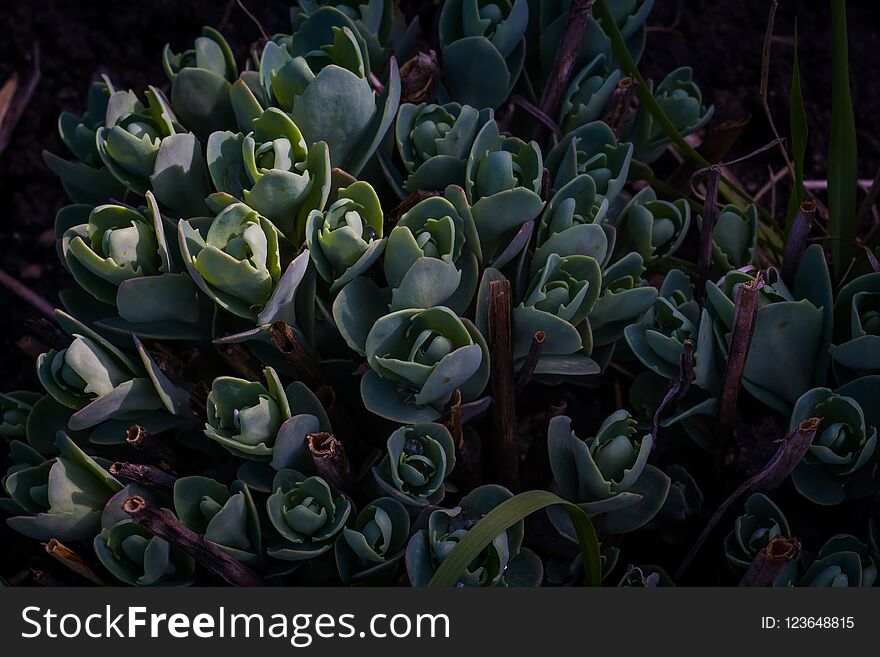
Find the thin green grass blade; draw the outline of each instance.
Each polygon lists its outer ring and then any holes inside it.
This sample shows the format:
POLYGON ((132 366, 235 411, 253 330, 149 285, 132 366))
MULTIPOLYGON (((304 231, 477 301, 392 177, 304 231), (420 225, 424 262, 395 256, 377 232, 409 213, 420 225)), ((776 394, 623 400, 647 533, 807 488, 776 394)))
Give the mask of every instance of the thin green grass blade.
POLYGON ((835 272, 838 278, 846 271, 852 258, 856 231, 857 149, 853 108, 850 85, 848 59, 848 43, 845 0, 831 0, 832 56, 832 111, 828 165, 828 186, 829 232, 832 238, 832 259, 835 272))
POLYGON ((547 491, 534 490, 522 493, 504 502, 491 511, 472 527, 451 553, 445 558, 429 583, 429 587, 448 587, 455 586, 467 567, 494 538, 516 523, 537 511, 556 504, 561 505, 571 518, 578 538, 583 559, 586 586, 599 586, 601 579, 601 566, 599 544, 592 524, 586 513, 577 506, 547 491))
POLYGON ((796 23, 794 39, 795 42, 790 94, 790 115, 792 158, 794 169, 794 179, 786 216, 786 238, 791 230, 797 211, 804 199, 803 183, 804 177, 804 163, 809 132, 801 84, 798 54, 798 35, 796 23))

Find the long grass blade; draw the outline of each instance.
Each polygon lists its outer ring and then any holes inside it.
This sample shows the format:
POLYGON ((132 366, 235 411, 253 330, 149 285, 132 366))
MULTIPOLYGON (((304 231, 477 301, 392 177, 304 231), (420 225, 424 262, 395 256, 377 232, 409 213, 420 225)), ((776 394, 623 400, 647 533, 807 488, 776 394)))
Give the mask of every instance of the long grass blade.
POLYGON ((838 278, 847 270, 853 255, 856 230, 857 146, 853 107, 850 85, 848 59, 848 43, 845 0, 831 0, 832 56, 832 111, 828 165, 828 186, 829 232, 832 238, 832 257, 834 269, 838 278))
POLYGON ((533 490, 518 495, 507 500, 491 511, 472 527, 449 555, 442 562, 429 583, 430 587, 446 587, 455 586, 469 564, 500 534, 516 523, 537 511, 556 504, 561 505, 571 518, 579 541, 583 560, 586 586, 599 586, 601 579, 601 566, 599 546, 593 525, 585 512, 577 506, 547 491, 533 490))

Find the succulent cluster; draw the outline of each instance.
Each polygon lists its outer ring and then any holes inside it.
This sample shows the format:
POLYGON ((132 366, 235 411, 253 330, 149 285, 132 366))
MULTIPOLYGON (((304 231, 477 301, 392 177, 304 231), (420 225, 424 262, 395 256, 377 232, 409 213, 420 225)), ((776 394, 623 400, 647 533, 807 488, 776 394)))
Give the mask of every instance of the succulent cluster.
MULTIPOLYGON (((298 0, 290 31, 260 43, 243 66, 221 34, 208 27, 187 50, 161 54, 168 83, 141 92, 116 88, 108 77, 91 85, 84 114, 63 113, 58 127, 72 159, 44 155, 73 202, 57 212, 57 253, 77 285, 62 292, 52 343, 36 362, 43 393, 16 391, 0 394, 0 435, 8 440, 11 465, 3 480, 9 527, 33 539, 67 541, 123 584, 178 586, 212 581, 198 554, 151 531, 122 508, 131 496, 161 510, 173 531, 194 533, 268 582, 426 586, 474 527, 523 488, 549 488, 589 517, 604 540, 602 579, 621 586, 673 585, 665 567, 625 562, 634 535, 685 548, 707 509, 700 487, 714 487, 711 460, 730 447, 715 428, 735 363, 740 299, 757 287, 757 308, 743 373, 734 447, 760 432, 745 409, 778 429, 762 446, 817 417, 820 427, 784 489, 806 509, 876 498, 880 385, 880 274, 854 270, 845 286, 834 285, 821 244, 807 247, 790 277, 759 256, 759 207, 736 198, 717 209, 705 271, 698 271, 697 237, 707 224, 703 206, 644 180, 672 143, 703 129, 712 116, 688 68, 676 69, 633 104, 629 63, 642 57, 652 0, 599 1, 581 39, 574 69, 551 116, 532 111, 549 85, 571 2, 543 0, 446 0, 437 10, 436 35, 408 22, 398 3, 298 0), (506 396, 521 403, 512 432, 514 474, 495 477, 505 456, 496 447, 506 396), (498 290, 508 290, 508 305, 499 309, 498 290)), ((521 519, 501 530, 460 573, 459 586, 556 586, 584 580, 575 519, 552 505, 545 526, 529 530, 521 519)), ((815 555, 804 550, 775 581, 780 584, 869 586, 876 580, 877 546, 843 534, 831 536, 815 555)), ((773 539, 794 540, 794 527, 770 497, 755 492, 724 541, 723 554, 739 578, 773 539)), ((746 462, 736 476, 754 475, 764 462, 746 462)))

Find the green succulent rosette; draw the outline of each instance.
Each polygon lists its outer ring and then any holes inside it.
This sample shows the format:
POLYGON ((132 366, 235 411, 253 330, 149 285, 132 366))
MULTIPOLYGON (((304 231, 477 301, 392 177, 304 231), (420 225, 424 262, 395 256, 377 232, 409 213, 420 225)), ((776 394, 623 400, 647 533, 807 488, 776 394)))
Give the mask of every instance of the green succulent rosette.
POLYGON ((439 35, 445 84, 453 100, 478 108, 497 108, 509 97, 522 71, 525 58, 525 34, 528 24, 529 9, 527 0, 449 0, 444 4, 440 14, 439 35), (474 66, 474 62, 480 62, 480 66, 474 66))
POLYGON ((58 132, 64 144, 75 159, 67 160, 47 151, 43 151, 43 159, 48 168, 57 176, 69 198, 75 203, 100 204, 112 199, 122 198, 125 193, 125 187, 104 167, 96 146, 96 133, 104 124, 110 98, 116 91, 109 79, 104 75, 101 81, 93 82, 88 89, 86 110, 81 116, 65 111, 59 116, 58 132))
POLYGON ((179 548, 156 536, 148 529, 132 520, 121 520, 110 528, 104 528, 94 539, 94 551, 101 564, 115 577, 122 582, 131 586, 161 586, 178 587, 191 585, 195 566, 195 560, 179 548))
MULTIPOLYGON (((827 265, 820 245, 812 245, 805 251, 790 291, 774 269, 767 270, 763 285, 758 294, 758 308, 752 340, 743 375, 743 387, 762 403, 785 415, 790 415, 795 402, 810 389, 825 382, 828 368, 828 355, 832 325, 832 289, 827 265)), ((714 317, 713 332, 720 363, 726 361, 735 312, 735 301, 739 286, 755 278, 748 273, 730 270, 718 284, 708 281, 707 286, 707 300, 714 317)))
MULTIPOLYGON (((330 193, 330 160, 327 145, 323 142, 314 143, 309 149, 299 128, 289 116, 277 108, 270 108, 257 114, 240 132, 218 131, 211 134, 207 142, 207 163, 213 185, 217 192, 209 198, 209 204, 219 208, 237 199, 271 221, 289 239, 297 244, 302 244, 307 218, 311 212, 323 210, 330 193)), ((234 84, 235 94, 247 89, 246 84, 240 80, 234 84)))
POLYGON ((182 269, 175 241, 170 239, 153 193, 148 191, 146 195, 147 206, 140 211, 115 203, 96 207, 76 205, 64 207, 56 216, 56 234, 60 236, 59 249, 64 263, 76 281, 97 303, 78 302, 83 309, 88 308, 93 316, 99 317, 98 325, 117 332, 133 333, 146 337, 169 339, 199 339, 206 334, 205 326, 209 314, 190 276, 182 269))
MULTIPOLYGON (((581 440, 572 431, 570 417, 558 416, 551 419, 548 432, 548 445, 550 464, 555 483, 563 497, 577 504, 592 517, 602 516, 601 525, 605 532, 620 534, 636 530, 651 520, 664 505, 670 486, 670 478, 657 468, 646 464, 655 440, 650 434, 636 439, 637 423, 626 410, 618 410, 603 422, 594 438, 588 443, 581 440)), ((551 510, 549 514, 554 524, 564 535, 575 536, 566 515, 551 510)))
POLYGON ((601 232, 597 229, 601 228, 609 209, 609 201, 598 194, 595 180, 588 174, 579 174, 554 193, 547 204, 539 220, 536 233, 537 253, 554 252, 564 255, 590 255, 604 265, 609 255, 609 232, 603 228, 601 232))
POLYGON ((6 393, 0 393, 0 436, 11 441, 25 439, 27 434, 26 428, 28 419, 35 403, 41 398, 41 394, 28 391, 13 391, 6 393))
MULTIPOLYGON (((602 282, 600 265, 595 258, 584 255, 561 256, 551 252, 542 263, 537 257, 531 266, 535 271, 521 301, 512 311, 513 334, 513 355, 515 362, 524 360, 527 356, 535 334, 540 331, 545 335, 542 353, 534 373, 552 375, 582 375, 597 374, 600 368, 589 356, 592 352, 592 336, 587 318, 600 295, 602 282)), ((488 289, 485 282, 480 291, 488 289)))
MULTIPOLYGON (((529 0, 531 41, 537 48, 541 69, 545 75, 549 74, 557 51, 566 31, 571 0, 529 0)), ((608 7, 633 59, 637 62, 645 48, 646 38, 646 21, 653 7, 654 0, 614 0, 607 3, 608 7)), ((617 68, 616 59, 612 57, 612 47, 603 21, 594 14, 586 25, 581 41, 580 49, 574 63, 576 71, 600 55, 605 55, 609 68, 617 68)))
POLYGON ((799 492, 808 499, 818 504, 829 506, 839 504, 848 498, 860 498, 871 494, 877 490, 872 471, 880 458, 880 451, 877 446, 877 429, 866 424, 864 411, 856 400, 833 392, 826 388, 816 388, 805 393, 796 401, 790 422, 790 431, 809 418, 817 417, 822 421, 813 440, 803 459, 792 474, 792 481, 799 492))
POLYGON ((84 452, 63 432, 59 432, 54 443, 59 455, 48 461, 32 448, 18 441, 13 442, 11 450, 14 462, 1 481, 13 504, 9 507, 13 515, 6 520, 10 528, 30 538, 47 541, 53 538, 64 541, 90 539, 100 531, 102 512, 107 501, 124 487, 106 471, 106 464, 95 460, 84 452))
POLYGON ((815 556, 805 558, 801 564, 793 563, 774 581, 774 586, 820 587, 843 588, 873 587, 877 579, 877 563, 866 544, 855 537, 847 534, 838 534, 828 539, 815 556))
POLYGON ((272 543, 268 549, 269 556, 278 559, 297 562, 313 559, 332 549, 337 538, 345 527, 351 512, 351 503, 346 496, 333 489, 321 478, 316 476, 308 477, 293 470, 285 469, 276 474, 273 484, 273 492, 269 497, 266 504, 270 524, 277 533, 276 542, 272 543))
POLYGON ((359 35, 366 43, 372 65, 376 67, 387 63, 392 47, 396 20, 399 12, 392 0, 332 0, 297 0, 297 4, 291 8, 291 20, 295 32, 302 28, 303 23, 313 14, 324 7, 330 7, 342 13, 352 21, 356 27, 359 35))
POLYGON ((391 60, 387 84, 381 94, 374 92, 369 81, 372 73, 368 48, 356 25, 346 14, 331 6, 324 6, 311 13, 292 36, 269 41, 264 48, 259 63, 259 91, 255 92, 249 84, 243 84, 233 91, 233 105, 242 130, 250 129, 245 124, 261 112, 263 107, 275 106, 287 113, 299 128, 308 144, 327 143, 332 164, 356 177, 376 151, 392 123, 400 101, 400 78, 395 60, 391 60))
POLYGON ((581 174, 590 174, 596 185, 596 192, 610 203, 614 202, 626 182, 633 154, 633 146, 629 143, 620 143, 609 126, 599 120, 583 125, 566 134, 548 154, 546 158, 546 166, 550 172, 552 188, 559 189, 581 174))
POLYGON ((335 556, 337 567, 341 580, 348 585, 358 583, 390 584, 399 563, 403 556, 410 529, 410 518, 404 506, 396 500, 389 497, 383 497, 370 502, 357 516, 351 527, 344 527, 335 544, 335 556))
POLYGON ((616 236, 615 250, 620 255, 635 252, 641 256, 646 264, 674 255, 684 240, 689 228, 691 216, 689 203, 684 199, 673 201, 658 200, 653 188, 647 187, 634 195, 624 207, 615 220, 616 236))
POLYGON ((674 269, 668 272, 661 286, 653 308, 646 313, 640 322, 628 325, 624 331, 624 336, 631 351, 644 366, 664 379, 673 380, 679 376, 681 355, 684 349, 684 341, 691 340, 694 344, 694 385, 711 392, 715 390, 719 381, 720 373, 711 334, 711 319, 707 312, 703 312, 694 297, 694 287, 688 276, 680 270, 674 269))
POLYGON ((449 185, 464 186, 466 164, 476 135, 494 115, 490 109, 479 110, 470 106, 452 102, 443 104, 401 104, 395 124, 395 139, 398 152, 407 174, 404 189, 410 193, 420 190, 444 190, 449 185))
POLYGON ((617 68, 606 70, 606 58, 604 54, 598 54, 573 77, 560 103, 559 125, 564 135, 584 125, 602 119, 621 78, 621 71, 617 68))
POLYGON ((623 337, 626 327, 639 321, 642 317, 654 304, 659 292, 644 280, 645 268, 642 258, 637 252, 631 252, 602 270, 602 291, 588 317, 594 349, 601 347, 610 347, 623 337))
POLYGON ((252 564, 262 558, 262 542, 260 518, 249 488, 242 481, 235 481, 228 487, 210 478, 202 476, 189 476, 176 479, 173 489, 174 510, 183 525, 192 530, 240 561, 252 564))
MULTIPOLYGON (((656 102, 682 137, 695 132, 707 124, 714 113, 714 105, 707 108, 703 105, 702 94, 698 86, 693 80, 693 70, 689 67, 682 67, 673 71, 652 91, 656 102)), ((661 156, 671 141, 665 128, 658 124, 644 103, 638 109, 629 121, 623 125, 621 131, 624 139, 634 142, 634 158, 648 165, 661 156)))
POLYGON ((732 269, 739 269, 754 264, 757 245, 758 221, 757 207, 753 204, 749 204, 744 210, 733 204, 728 204, 720 209, 712 236, 712 258, 715 272, 720 276, 732 269))
POLYGON ((880 373, 880 360, 877 353, 880 348, 880 273, 870 273, 862 275, 846 284, 838 291, 834 308, 834 343, 830 349, 833 369, 836 377, 841 383, 860 377, 880 373))
POLYGON ((477 286, 478 256, 473 249, 477 240, 474 222, 462 188, 452 186, 447 189, 444 196, 437 196, 420 201, 402 216, 388 236, 383 265, 386 280, 391 290, 390 309, 421 308, 444 305, 462 314, 470 304, 477 286))
POLYGON ((58 322, 71 337, 71 343, 66 348, 50 350, 37 358, 37 375, 43 387, 56 402, 74 412, 69 417, 65 429, 76 431, 90 430, 90 442, 102 444, 117 444, 123 442, 126 428, 135 422, 152 432, 179 426, 190 419, 186 391, 173 384, 158 367, 137 337, 131 338, 139 358, 131 357, 94 331, 64 312, 56 311, 58 322))
POLYGON ((314 291, 313 286, 301 285, 306 277, 309 264, 309 255, 307 251, 300 254, 283 269, 279 231, 270 221, 243 203, 234 203, 224 209, 213 219, 181 220, 178 225, 178 238, 180 249, 187 271, 200 290, 218 306, 233 315, 249 320, 260 327, 281 319, 296 327, 298 306, 302 315, 309 310, 314 291))
MULTIPOLYGON (((490 511, 513 496, 506 488, 495 485, 484 485, 475 489, 462 498, 457 507, 450 509, 438 509, 430 513, 427 529, 418 530, 407 543, 405 562, 410 583, 415 587, 427 586, 437 569, 473 527, 490 511)), ((520 520, 495 538, 468 566, 458 583, 457 587, 538 586, 543 578, 543 565, 537 555, 522 546, 525 524, 520 520)))
POLYGON ((170 101, 176 115, 201 138, 207 138, 210 133, 235 127, 235 117, 230 99, 231 84, 238 78, 238 69, 230 46, 219 32, 209 27, 204 27, 201 36, 195 39, 193 47, 180 53, 174 53, 168 43, 163 50, 162 61, 164 70, 171 83, 170 101))
POLYGON ((314 209, 309 216, 306 225, 305 237, 310 256, 318 273, 330 286, 331 293, 335 293, 350 281, 362 274, 379 259, 387 243, 383 238, 383 227, 384 219, 381 204, 375 190, 368 182, 359 181, 339 190, 337 199, 324 213, 314 209))
POLYGON ((375 322, 366 339, 365 351, 370 368, 361 379, 361 397, 367 409, 376 414, 398 422, 412 424, 434 421, 443 415, 446 406, 456 389, 460 390, 463 401, 472 401, 481 394, 489 378, 489 352, 482 334, 467 320, 459 317, 446 307, 438 306, 426 309, 409 309, 392 312, 375 322))
POLYGON ((754 493, 746 501, 744 513, 736 518, 733 528, 724 538, 724 550, 727 561, 736 572, 741 574, 749 568, 759 552, 777 537, 791 538, 792 536, 786 516, 773 501, 764 494, 754 493))
POLYGON ((131 192, 142 196, 150 189, 160 203, 179 215, 194 216, 204 214, 206 198, 210 192, 207 166, 199 139, 181 125, 162 92, 152 86, 146 93, 147 105, 143 105, 132 91, 116 91, 109 98, 104 125, 96 131, 97 150, 102 162, 114 177, 131 192))
POLYGON ((237 456, 247 459, 271 460, 279 430, 284 422, 291 418, 290 406, 277 374, 270 366, 263 371, 267 384, 226 376, 214 379, 206 404, 207 421, 205 425, 205 435, 237 456))
POLYGON ((467 160, 465 172, 465 190, 478 235, 481 252, 481 261, 499 269, 512 260, 526 245, 531 234, 531 223, 543 209, 544 204, 540 195, 543 172, 543 163, 540 149, 534 141, 527 143, 517 138, 502 136, 495 120, 490 120, 478 133, 467 160))
POLYGON ((443 499, 445 491, 444 480, 453 470, 455 463, 455 449, 452 437, 444 425, 433 423, 424 423, 401 427, 392 433, 387 442, 387 453, 379 466, 373 468, 374 479, 380 488, 395 499, 409 506, 424 506, 437 503, 443 499))

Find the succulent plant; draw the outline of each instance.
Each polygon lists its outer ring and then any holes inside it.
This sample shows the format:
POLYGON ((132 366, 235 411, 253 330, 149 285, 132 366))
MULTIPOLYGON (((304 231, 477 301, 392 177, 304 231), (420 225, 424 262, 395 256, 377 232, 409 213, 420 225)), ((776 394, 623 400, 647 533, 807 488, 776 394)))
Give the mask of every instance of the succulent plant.
POLYGON ((104 167, 96 145, 96 132, 104 127, 110 98, 117 91, 106 76, 90 85, 87 96, 87 109, 80 117, 70 112, 61 112, 58 123, 58 132, 63 142, 75 160, 66 160, 48 151, 43 151, 43 158, 46 164, 59 179, 65 191, 74 203, 99 204, 123 197, 126 188, 104 167))
POLYGON ((230 46, 220 33, 209 27, 205 27, 200 37, 196 38, 192 48, 175 54, 169 44, 165 46, 162 56, 163 69, 171 82, 170 98, 173 109, 183 124, 192 128, 200 138, 207 138, 211 132, 228 129, 236 124, 230 97, 231 84, 238 78, 238 69, 230 46))
POLYGON ((758 217, 756 206, 751 204, 742 209, 735 205, 729 204, 722 207, 719 212, 712 235, 712 255, 715 271, 722 275, 732 269, 739 269, 753 264, 757 245, 758 217))
MULTIPOLYGON (((654 442, 650 434, 636 440, 636 423, 627 411, 620 410, 607 417, 589 444, 577 438, 571 428, 571 419, 565 416, 557 416, 551 420, 548 432, 548 448, 554 481, 562 496, 580 506, 591 516, 603 516, 603 527, 611 533, 623 533, 637 529, 652 519, 664 504, 670 485, 670 479, 657 468, 646 463, 654 442)), ((570 525, 562 514, 553 512, 549 515, 559 529, 571 536, 570 525)))
POLYGON ((527 0, 448 0, 443 6, 440 14, 439 33, 445 83, 453 100, 478 108, 496 108, 508 98, 522 71, 525 58, 525 34, 528 24, 529 9, 527 0), (472 65, 479 60, 480 66, 472 65))
POLYGON ((544 205, 540 195, 543 172, 542 152, 535 142, 527 143, 517 138, 502 136, 495 120, 490 120, 480 131, 475 139, 467 161, 465 173, 465 190, 479 237, 483 262, 499 268, 514 258, 526 244, 526 240, 513 240, 522 227, 537 217, 544 205))
MULTIPOLYGON (((461 499, 459 506, 452 509, 437 509, 429 515, 427 529, 420 530, 413 535, 406 548, 406 567, 411 585, 418 587, 426 586, 438 567, 473 526, 491 510, 513 496, 507 489, 496 485, 484 485, 475 489, 461 499)), ((461 587, 508 586, 537 586, 543 578, 543 568, 539 558, 528 549, 522 547, 524 528, 522 520, 495 538, 468 567, 457 584, 461 587)))
POLYGON ((305 251, 288 264, 283 271, 279 230, 267 219, 242 203, 234 203, 224 209, 212 220, 181 220, 178 225, 180 249, 188 272, 200 290, 219 307, 234 315, 250 320, 258 325, 266 325, 279 319, 296 326, 296 296, 309 264, 309 255, 305 251))
POLYGON ((580 174, 589 174, 595 182, 597 193, 611 203, 617 197, 626 182, 633 153, 633 146, 629 143, 619 143, 617 138, 609 126, 601 121, 596 121, 582 125, 566 134, 546 156, 546 165, 551 175, 552 186, 558 190, 580 174))
POLYGON ((206 312, 194 282, 179 264, 176 242, 167 230, 154 195, 147 191, 147 207, 140 211, 123 205, 109 204, 96 207, 74 205, 63 208, 56 217, 56 233, 60 235, 60 250, 66 266, 82 289, 103 305, 92 304, 96 316, 107 315, 99 321, 100 325, 116 330, 164 338, 194 339, 203 336, 206 312))
POLYGON ((828 539, 813 559, 804 564, 799 568, 788 568, 773 584, 777 586, 819 587, 843 588, 850 587, 872 587, 877 579, 877 563, 871 556, 867 545, 855 537, 845 534, 838 534, 828 539))
POLYGON ((382 255, 385 244, 383 238, 383 215, 380 202, 370 183, 360 181, 339 190, 339 197, 324 213, 314 209, 308 217, 306 228, 306 241, 312 261, 320 276, 331 285, 331 291, 336 291, 365 271, 382 255))
POLYGON ((251 563, 262 558, 262 542, 260 518, 249 488, 242 481, 236 481, 228 487, 210 478, 202 476, 189 476, 176 479, 173 489, 173 501, 175 511, 183 525, 201 535, 207 540, 242 562, 251 563))
POLYGON ((487 109, 479 110, 473 107, 456 103, 436 104, 418 104, 404 103, 400 107, 395 126, 395 138, 397 149, 407 174, 404 186, 409 193, 419 190, 443 190, 449 185, 465 186, 465 167, 476 135, 492 117, 492 111, 487 109))
POLYGON ((664 569, 658 566, 648 565, 630 565, 622 578, 618 584, 618 587, 631 588, 641 588, 670 587, 675 586, 674 582, 664 569))
POLYGON ((444 480, 453 470, 455 463, 455 447, 449 431, 442 424, 425 423, 401 427, 392 433, 387 442, 387 454, 379 466, 372 469, 376 482, 383 491, 407 505, 422 506, 439 502, 444 497, 444 480))
POLYGON ((276 474, 273 484, 273 491, 266 503, 270 523, 277 533, 277 542, 269 541, 268 554, 274 558, 290 561, 299 561, 311 559, 332 549, 335 541, 345 527, 351 511, 351 502, 342 494, 334 490, 321 478, 316 476, 308 477, 296 471, 285 469, 276 474))
POLYGON ((120 509, 123 497, 136 493, 154 497, 145 491, 130 486, 116 494, 106 508, 101 519, 101 531, 93 540, 95 554, 102 565, 120 581, 131 586, 160 586, 179 587, 192 585, 196 561, 179 547, 154 534, 147 528, 122 514, 120 509))
POLYGON ((439 306, 425 309, 411 309, 395 311, 376 321, 366 338, 366 354, 370 367, 361 380, 361 395, 366 408, 376 414, 404 423, 432 422, 440 417, 455 390, 460 390, 464 400, 474 400, 486 386, 489 372, 489 353, 483 338, 470 321, 458 317, 448 308, 439 306))
POLYGON ((388 582, 394 573, 395 568, 403 556, 409 534, 410 524, 409 516, 404 506, 396 500, 388 497, 382 497, 371 502, 357 515, 352 527, 344 527, 335 544, 335 554, 337 567, 342 581, 347 584, 355 582, 388 582))
POLYGON ((326 142, 333 166, 341 168, 353 175, 357 176, 375 152, 392 123, 400 100, 400 80, 396 63, 391 62, 388 82, 381 94, 374 92, 370 83, 372 72, 367 46, 356 25, 346 14, 331 6, 323 6, 310 14, 293 35, 268 42, 263 50, 259 63, 260 99, 248 85, 242 82, 237 91, 239 98, 232 100, 241 126, 243 117, 251 118, 267 106, 275 106, 287 113, 302 132, 307 143, 326 142))
POLYGON ((838 504, 848 497, 864 497, 876 491, 873 470, 880 456, 877 444, 877 431, 875 427, 866 425, 864 412, 858 402, 851 398, 837 394, 826 388, 815 388, 805 393, 796 402, 790 421, 791 428, 808 418, 817 417, 822 420, 815 437, 803 460, 792 473, 792 480, 797 490, 804 496, 817 504, 828 505, 838 504))
POLYGON ((124 487, 106 471, 103 465, 85 453, 63 433, 59 433, 55 442, 59 455, 51 460, 46 460, 35 451, 22 443, 16 442, 14 451, 17 461, 2 480, 3 486, 16 506, 16 515, 7 519, 7 524, 16 531, 34 539, 45 541, 53 538, 72 541, 91 538, 100 530, 102 511, 108 500, 124 487))
POLYGON ((880 373, 880 364, 876 357, 880 331, 880 273, 870 273, 860 276, 842 287, 837 293, 834 309, 834 344, 829 349, 836 378, 843 382, 862 376, 880 373))
POLYGON ((10 441, 19 440, 26 438, 26 424, 34 405, 40 398, 41 394, 28 391, 13 391, 8 393, 0 393, 0 435, 10 441))
MULTIPOLYGON (((306 220, 311 212, 322 210, 329 196, 330 180, 330 162, 328 149, 324 142, 314 143, 309 149, 300 130, 287 114, 276 108, 271 107, 253 117, 241 132, 214 131, 207 140, 207 162, 212 182, 217 192, 209 198, 209 203, 218 208, 238 200, 272 221, 288 238, 298 244, 302 243, 306 220)), ((235 89, 246 88, 240 80, 235 89)))
POLYGON ((151 189, 159 203, 180 214, 195 216, 203 213, 209 186, 207 166, 199 139, 180 124, 167 99, 160 90, 150 86, 145 106, 132 91, 116 91, 109 98, 104 125, 96 131, 97 150, 101 160, 110 173, 132 193, 142 195, 151 189))
POLYGON ((171 382, 157 366, 138 339, 133 338, 139 357, 133 358, 94 331, 64 312, 56 310, 56 318, 72 339, 67 347, 42 353, 37 360, 37 375, 42 385, 51 397, 60 404, 74 411, 64 428, 75 431, 92 430, 91 441, 98 443, 122 443, 126 427, 137 421, 149 430, 165 430, 189 419, 189 413, 185 401, 187 393, 171 382))
MULTIPOLYGON (((656 101, 667 117, 683 137, 700 129, 710 120, 714 112, 714 107, 704 108, 701 90, 693 80, 693 70, 689 67, 682 67, 673 71, 652 91, 656 101)), ((653 116, 644 104, 639 107, 628 123, 623 126, 622 133, 626 139, 634 143, 634 157, 644 163, 650 163, 659 158, 671 141, 664 128, 657 124, 653 116)))
POLYGON ((563 133, 567 134, 580 127, 603 118, 613 94, 621 78, 621 71, 615 68, 608 72, 606 68, 606 55, 598 54, 573 77, 561 101, 559 123, 563 133))
POLYGON ((759 552, 777 537, 791 538, 791 532, 785 515, 773 501, 764 494, 754 493, 746 501, 744 513, 736 518, 733 528, 724 540, 724 549, 727 560, 731 567, 740 574, 747 570, 759 552))
POLYGON ((617 238, 615 249, 622 254, 635 252, 642 256, 645 264, 674 254, 681 245, 687 233, 690 223, 690 204, 685 200, 668 201, 658 200, 652 187, 646 187, 631 198, 614 223, 617 230, 617 238))

